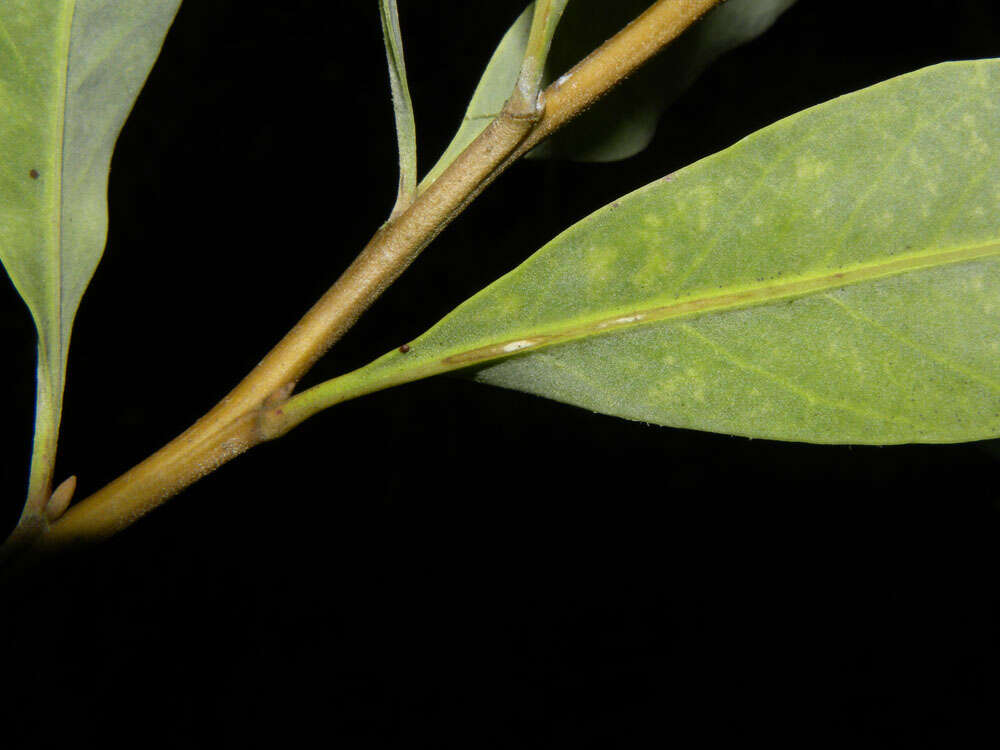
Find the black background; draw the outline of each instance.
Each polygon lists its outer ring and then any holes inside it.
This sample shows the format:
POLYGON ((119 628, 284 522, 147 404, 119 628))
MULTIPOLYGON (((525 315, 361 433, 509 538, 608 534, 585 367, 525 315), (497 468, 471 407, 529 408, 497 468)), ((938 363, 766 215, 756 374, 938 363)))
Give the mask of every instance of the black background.
MULTIPOLYGON (((310 741, 344 747, 704 747, 730 741, 862 748, 995 747, 999 677, 996 459, 987 445, 858 447, 785 444, 645 426, 453 378, 440 377, 346 403, 213 474, 112 541, 28 577, 3 594, 2 735, 15 747, 120 739, 184 746, 234 746, 274 735, 287 747, 310 741)), ((395 146, 376 2, 187 0, 119 142, 111 173, 109 247, 76 320, 57 479, 77 473, 82 495, 96 489, 181 431, 235 383, 326 288, 386 216, 395 193, 395 146)), ((524 162, 512 169, 455 222, 310 376, 311 383, 356 366, 416 335, 566 226, 616 197, 808 105, 938 61, 1000 55, 1000 13, 992 0, 881 2, 800 0, 765 37, 724 57, 673 107, 649 151, 617 165, 524 162)), ((522 7, 521 0, 400 2, 423 168, 444 148, 496 40, 522 7)), ((34 341, 27 313, 6 280, 0 287, 0 335, 5 351, 0 494, 4 526, 13 526, 24 489, 32 414, 34 341)))

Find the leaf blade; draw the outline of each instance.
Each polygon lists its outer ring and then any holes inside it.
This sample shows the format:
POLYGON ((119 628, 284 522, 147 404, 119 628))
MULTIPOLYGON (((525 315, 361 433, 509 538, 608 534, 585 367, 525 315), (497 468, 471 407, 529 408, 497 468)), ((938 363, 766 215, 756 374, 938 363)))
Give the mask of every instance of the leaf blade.
POLYGON ((477 363, 476 379, 576 404, 597 411, 661 424, 775 439, 856 443, 949 442, 1000 435, 1000 166, 989 155, 1000 150, 1000 61, 988 60, 934 65, 791 116, 667 178, 635 191, 571 227, 512 272, 477 294, 414 342, 407 354, 391 353, 346 378, 339 387, 354 394, 477 363))
POLYGON ((438 160, 421 180, 417 190, 422 190, 432 183, 487 126, 499 113, 518 81, 522 61, 527 48, 534 11, 534 3, 530 3, 507 31, 491 57, 479 81, 456 133, 438 160))
POLYGON ((380 0, 380 15, 387 60, 397 136, 397 148, 399 160, 399 184, 396 202, 392 211, 393 216, 405 209, 414 199, 417 189, 417 165, 415 116, 408 86, 404 53, 396 0, 380 0))
POLYGON ((181 0, 154 0, 139 4, 118 0, 82 0, 47 3, 13 0, 0 8, 0 98, 6 105, 0 109, 0 150, 4 155, 0 178, 5 197, 0 206, 0 260, 29 308, 39 334, 38 383, 35 436, 27 512, 40 512, 49 495, 70 335, 76 310, 103 251, 107 227, 106 193, 111 154, 119 132, 146 77, 181 0))

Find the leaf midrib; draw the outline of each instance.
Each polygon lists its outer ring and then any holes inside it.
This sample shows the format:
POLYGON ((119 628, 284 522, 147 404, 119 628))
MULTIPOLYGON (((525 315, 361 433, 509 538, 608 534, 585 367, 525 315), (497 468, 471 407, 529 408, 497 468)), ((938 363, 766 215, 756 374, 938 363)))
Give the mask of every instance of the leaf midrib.
POLYGON ((54 172, 47 177, 46 202, 49 206, 50 228, 48 239, 48 251, 54 260, 52 264, 58 285, 50 300, 53 328, 46 333, 43 325, 39 321, 39 357, 48 360, 57 377, 57 382, 51 385, 54 395, 62 392, 62 371, 66 348, 66 334, 63 316, 63 280, 64 274, 62 252, 63 185, 65 125, 68 91, 68 67, 76 0, 67 0, 62 16, 59 42, 61 63, 58 67, 55 103, 57 109, 50 147, 54 156, 53 160, 54 172))
POLYGON ((941 251, 921 252, 898 256, 875 263, 859 264, 830 272, 798 277, 754 287, 730 289, 717 294, 694 296, 638 309, 625 308, 592 321, 565 323, 538 332, 462 351, 440 359, 443 371, 451 370, 588 336, 605 334, 644 325, 676 319, 686 319, 712 313, 758 306, 829 290, 922 270, 978 260, 1000 254, 1000 242, 941 251))
POLYGON ((603 335, 670 320, 685 320, 712 313, 749 308, 912 272, 979 260, 1000 255, 1000 242, 947 250, 911 253, 885 260, 748 288, 731 289, 715 295, 696 296, 638 309, 624 309, 587 322, 569 321, 529 334, 470 349, 466 348, 445 357, 420 358, 420 337, 409 346, 406 353, 393 351, 368 365, 315 387, 315 391, 327 391, 328 405, 387 388, 515 355, 519 355, 590 336, 603 335))

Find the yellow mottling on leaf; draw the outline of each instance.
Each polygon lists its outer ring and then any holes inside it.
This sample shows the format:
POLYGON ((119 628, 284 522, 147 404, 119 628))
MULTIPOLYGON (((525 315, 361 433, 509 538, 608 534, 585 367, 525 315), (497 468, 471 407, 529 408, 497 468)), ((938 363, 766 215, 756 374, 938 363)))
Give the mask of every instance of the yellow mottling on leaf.
POLYGON ((486 311, 485 319, 494 319, 498 317, 505 318, 514 318, 524 309, 524 299, 516 294, 499 298, 494 308, 486 311))
POLYGON ((895 217, 893 212, 889 211, 883 211, 878 218, 877 223, 879 226, 886 227, 890 226, 892 224, 895 217))
POLYGON ((822 176, 829 171, 830 165, 828 162, 820 161, 808 155, 797 157, 795 170, 797 179, 816 179, 822 176))
POLYGON ((660 288, 665 286, 670 277, 673 266, 669 259, 659 254, 650 252, 630 278, 632 284, 638 287, 660 288))
POLYGON ((619 253, 618 249, 607 247, 592 247, 587 252, 586 271, 589 281, 593 284, 602 284, 611 280, 613 276, 613 266, 618 257, 619 253))

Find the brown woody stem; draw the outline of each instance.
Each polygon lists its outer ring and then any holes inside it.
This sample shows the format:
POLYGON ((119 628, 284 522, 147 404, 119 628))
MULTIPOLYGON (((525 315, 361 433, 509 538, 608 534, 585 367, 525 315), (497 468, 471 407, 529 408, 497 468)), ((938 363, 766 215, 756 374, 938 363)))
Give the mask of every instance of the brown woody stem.
POLYGON ((290 394, 298 380, 331 347, 451 220, 513 161, 585 109, 661 49, 720 0, 661 0, 576 66, 568 75, 542 93, 543 111, 527 115, 508 106, 408 208, 382 227, 339 279, 241 383, 214 408, 180 436, 111 483, 75 505, 48 527, 36 546, 36 553, 74 543, 99 541, 119 531, 214 469, 255 445, 283 432, 272 415, 290 394))

